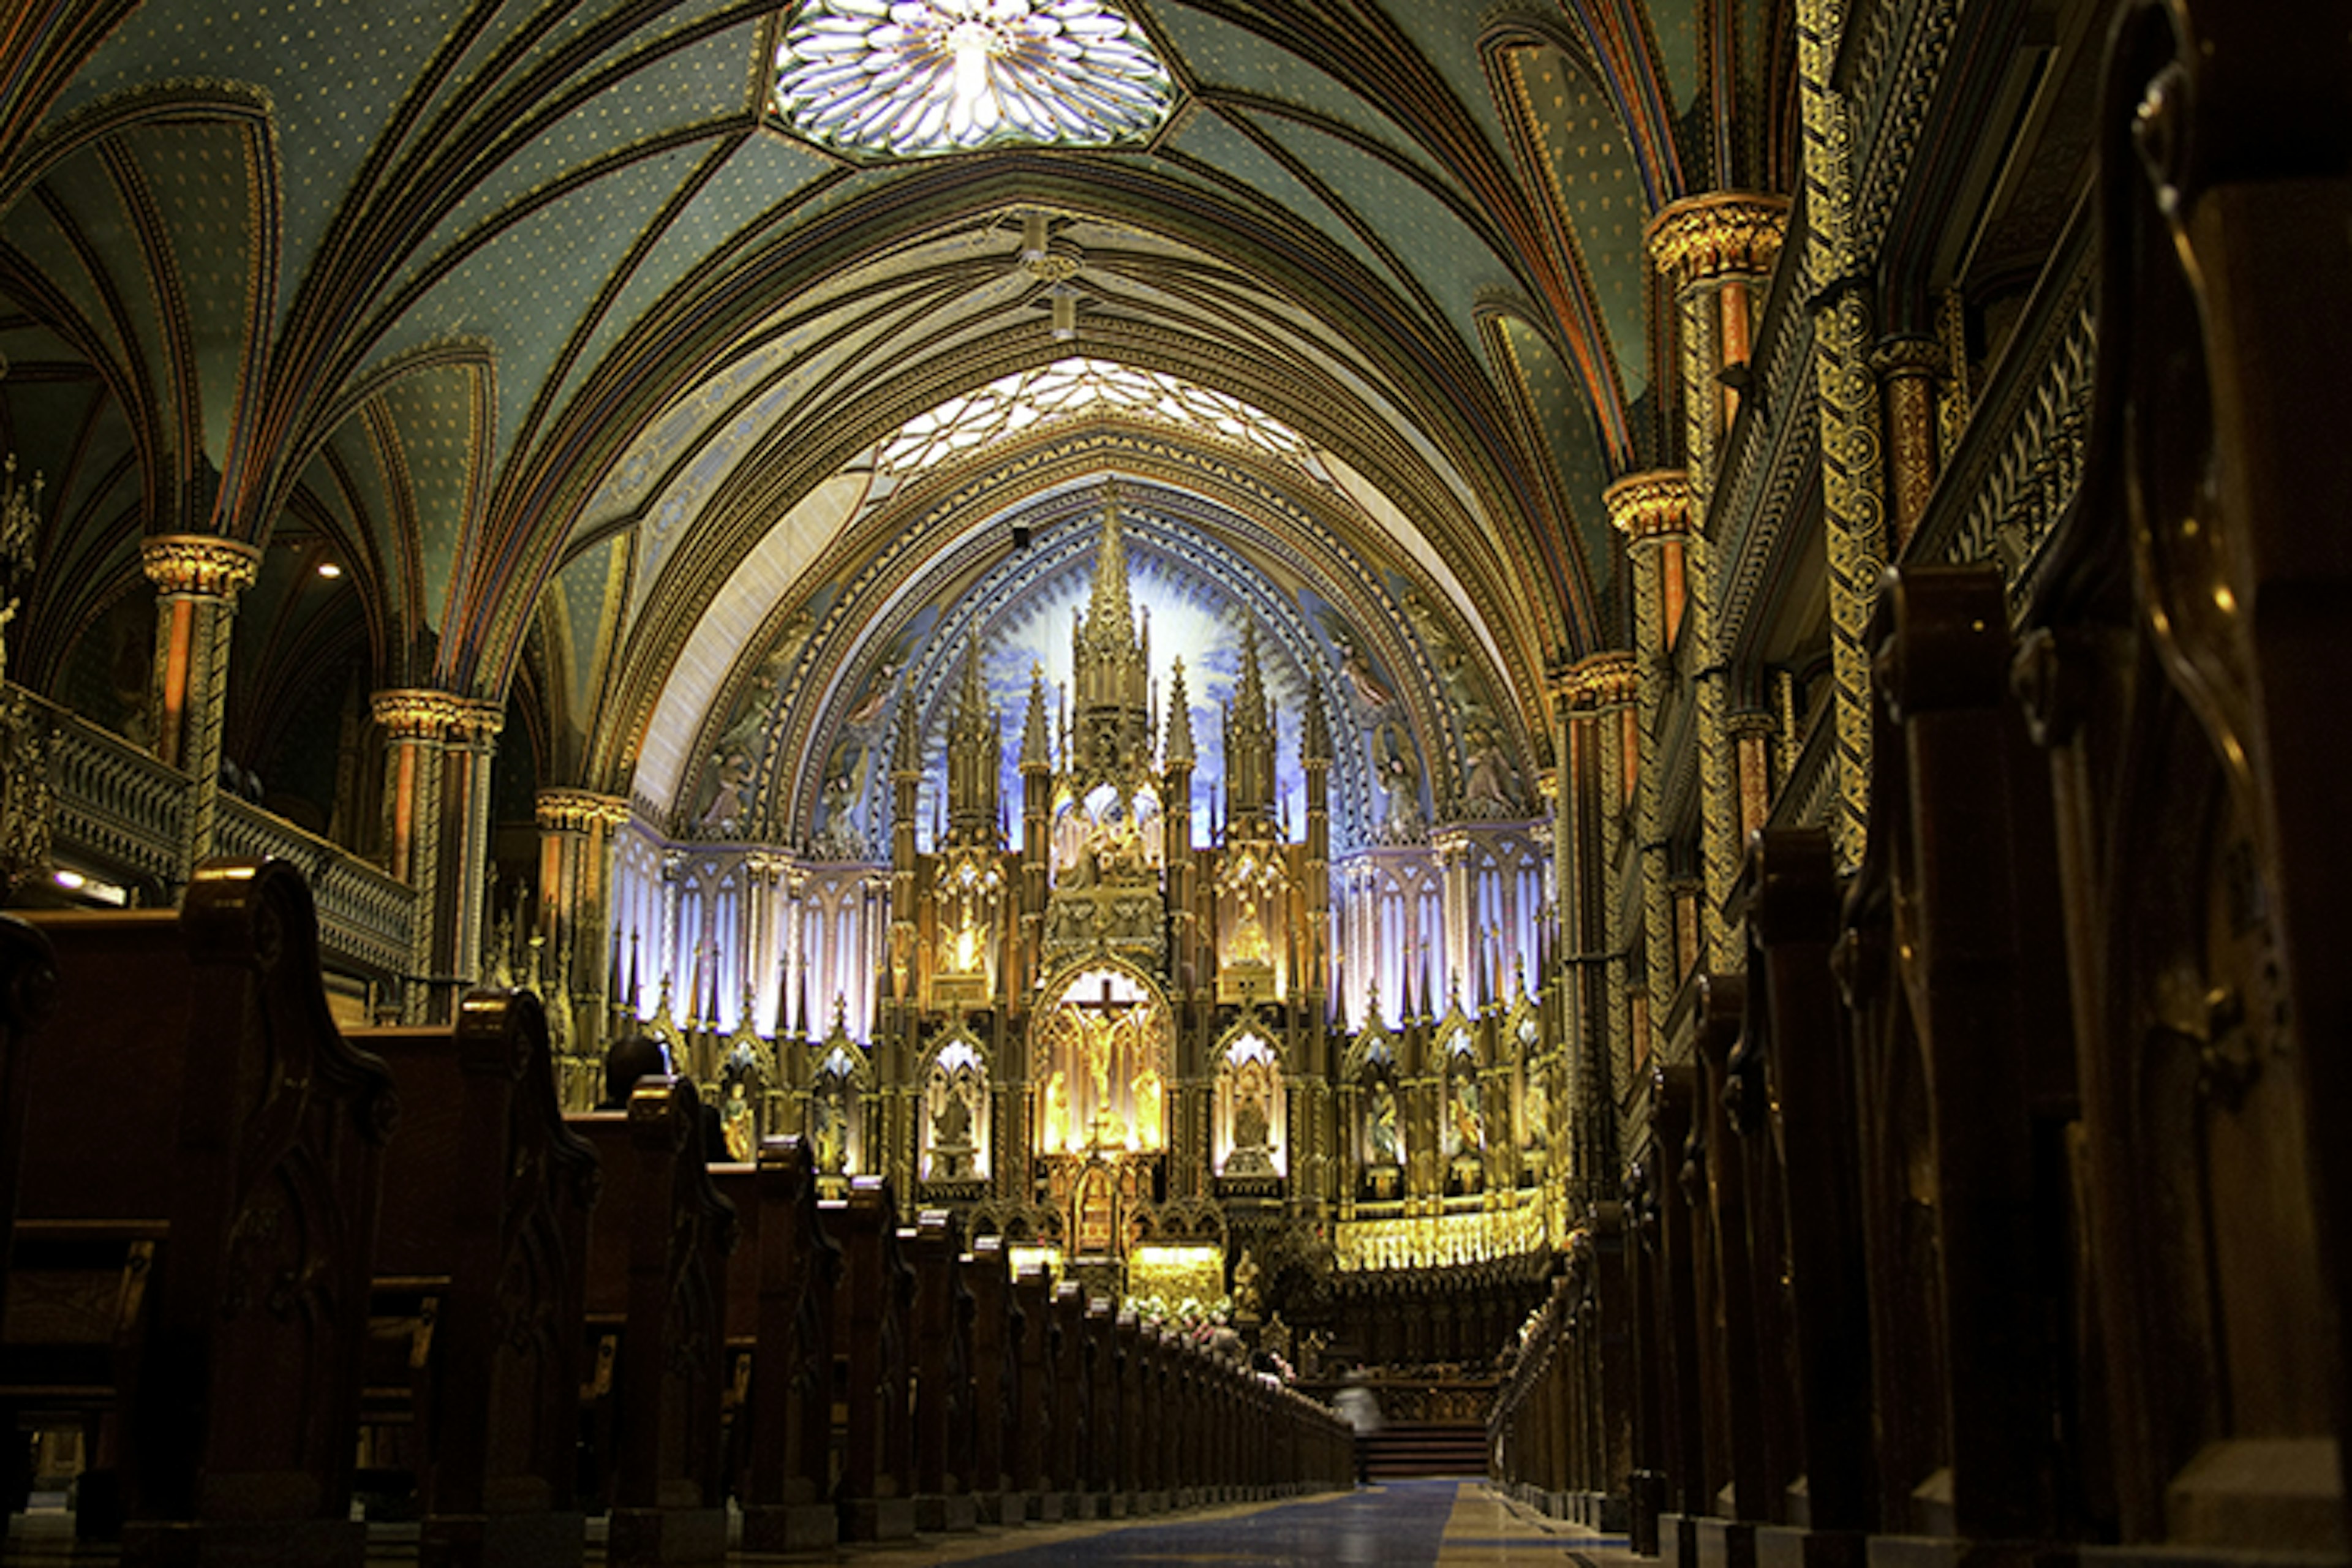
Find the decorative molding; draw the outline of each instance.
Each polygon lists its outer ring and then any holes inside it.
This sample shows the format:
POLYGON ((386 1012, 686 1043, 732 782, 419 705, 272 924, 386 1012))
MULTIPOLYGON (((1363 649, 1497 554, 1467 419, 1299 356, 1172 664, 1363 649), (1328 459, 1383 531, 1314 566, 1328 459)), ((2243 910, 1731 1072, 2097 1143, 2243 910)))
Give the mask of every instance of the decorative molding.
POLYGON ((1658 469, 1630 475, 1612 484, 1601 496, 1612 525, 1634 543, 1689 533, 1691 489, 1685 469, 1658 469))
POLYGON ((255 581, 260 559, 259 549, 241 542, 212 535, 159 535, 143 540, 140 549, 144 573, 162 594, 233 600, 255 581))
POLYGON ((377 691, 371 697, 371 712, 375 721, 396 741, 441 740, 451 728, 471 721, 469 712, 474 705, 449 693, 426 688, 377 691))
POLYGON ((544 830, 588 833, 600 826, 609 829, 626 824, 632 815, 631 802, 625 797, 569 788, 541 789, 534 797, 534 816, 538 826, 544 830))
POLYGON ((1677 292, 1730 276, 1760 277, 1770 272, 1785 237, 1790 206, 1786 197, 1743 192, 1717 192, 1682 199, 1663 208, 1648 222, 1645 243, 1653 269, 1671 279, 1677 292))

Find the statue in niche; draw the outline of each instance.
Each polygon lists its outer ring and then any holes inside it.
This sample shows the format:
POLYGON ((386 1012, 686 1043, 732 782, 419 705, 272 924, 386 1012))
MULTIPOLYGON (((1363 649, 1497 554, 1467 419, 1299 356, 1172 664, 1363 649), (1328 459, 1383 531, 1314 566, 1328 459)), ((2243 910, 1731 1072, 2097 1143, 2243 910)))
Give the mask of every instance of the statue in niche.
POLYGON ((1148 1067, 1133 1081, 1137 1143, 1144 1151, 1156 1151, 1161 1147, 1164 1115, 1164 1087, 1157 1069, 1148 1067))
POLYGON ((1060 1152, 1068 1149, 1070 1115, 1067 1078, 1064 1069, 1055 1068, 1045 1085, 1042 1124, 1045 1149, 1049 1152, 1060 1152))
POLYGON ((1539 1152, 1548 1146, 1549 1109, 1546 1072, 1539 1068, 1529 1070, 1523 1106, 1525 1121, 1523 1131, 1524 1147, 1539 1152))
POLYGON ((1421 772, 1409 739, 1399 724, 1388 721, 1379 725, 1372 733, 1371 744, 1375 775, 1386 796, 1386 811, 1381 826, 1383 836, 1391 842, 1414 837, 1421 828, 1419 790, 1421 772))
POLYGON ((845 1088, 837 1078, 819 1089, 810 1103, 812 1149, 819 1172, 830 1174, 845 1174, 846 1160, 846 1116, 842 1101, 845 1088))
POLYGON ((1244 1247, 1234 1272, 1232 1294, 1234 1318, 1241 1322, 1254 1322, 1258 1318, 1262 1303, 1259 1281, 1262 1271, 1250 1248, 1244 1247))
POLYGON ((1397 1100, 1392 1087, 1382 1081, 1374 1089, 1372 1104, 1368 1118, 1368 1142, 1371 1163, 1392 1166, 1400 1163, 1400 1149, 1397 1100))
POLYGON ((1454 1079, 1448 1109, 1450 1122, 1457 1142, 1459 1153, 1474 1153, 1484 1150, 1484 1132, 1478 1084, 1475 1078, 1465 1072, 1454 1079))
POLYGON ((730 1160, 741 1164, 756 1160, 758 1141, 755 1110, 747 1097, 745 1082, 741 1076, 730 1077, 720 1111, 720 1123, 723 1139, 730 1160))
POLYGON ((960 1080, 950 1083, 932 1121, 932 1149, 939 1162, 938 1176, 943 1180, 959 1180, 969 1175, 973 1150, 972 1134, 973 1119, 967 1083, 960 1080))
POLYGON ((1477 816, 1515 816, 1522 811, 1517 777, 1499 737, 1491 727, 1481 725, 1471 728, 1465 738, 1466 770, 1464 799, 1469 814, 1477 816))

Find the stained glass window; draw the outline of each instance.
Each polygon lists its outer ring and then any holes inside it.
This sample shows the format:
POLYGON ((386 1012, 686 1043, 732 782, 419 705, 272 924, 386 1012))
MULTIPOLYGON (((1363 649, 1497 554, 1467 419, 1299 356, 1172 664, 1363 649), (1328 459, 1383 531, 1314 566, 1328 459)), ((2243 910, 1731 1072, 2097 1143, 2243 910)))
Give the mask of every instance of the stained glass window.
POLYGON ((1185 428, 1296 460, 1307 445, 1293 429, 1239 399, 1161 373, 1085 358, 1072 358, 995 380, 914 419, 882 443, 877 466, 887 478, 914 472, 1051 420, 1079 417, 1093 412, 1113 413, 1185 428))
POLYGON ((807 0, 779 48, 776 103, 788 121, 804 134, 844 149, 909 156, 968 150, 1003 143, 1099 146, 1142 138, 1164 121, 1173 98, 1170 77, 1139 27, 1100 0, 807 0))

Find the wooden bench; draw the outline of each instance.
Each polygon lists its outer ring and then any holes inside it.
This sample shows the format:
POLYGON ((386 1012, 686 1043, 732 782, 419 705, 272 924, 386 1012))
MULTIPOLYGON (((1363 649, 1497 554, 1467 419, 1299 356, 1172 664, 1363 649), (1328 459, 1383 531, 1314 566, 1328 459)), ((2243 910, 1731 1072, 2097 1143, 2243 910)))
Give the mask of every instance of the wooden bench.
POLYGON ((425 1565, 579 1564, 583 1552, 583 1518, 575 1496, 582 1316, 589 1223, 601 1176, 595 1152, 565 1125, 557 1100, 544 1012, 530 994, 479 990, 464 998, 455 1027, 361 1030, 353 1037, 389 1063, 402 1100, 402 1127, 388 1149, 376 1255, 369 1417, 405 1428, 421 1522, 418 1561, 425 1565))
POLYGON ((835 1352, 846 1363, 845 1444, 837 1491, 843 1539, 856 1541, 901 1540, 915 1533, 911 1412, 908 1400, 910 1315, 915 1278, 899 1253, 895 1205, 886 1178, 876 1176, 853 1177, 849 1197, 820 1205, 827 1226, 840 1237, 845 1261, 837 1299, 840 1328, 835 1352))
POLYGON ((593 1347, 584 1411, 593 1495, 608 1512, 607 1563, 720 1565, 726 1552, 721 1410, 726 1372, 727 1260, 738 1239, 736 1209, 713 1188, 705 1162, 701 1108, 690 1080, 650 1078, 638 1081, 625 1110, 575 1113, 567 1121, 598 1153, 606 1184, 591 1230, 584 1304, 586 1343, 593 1347))
POLYGON ((901 1250, 911 1259, 916 1283, 915 1305, 914 1478, 917 1529, 928 1531, 964 1531, 977 1527, 977 1512, 970 1485, 973 1471, 975 1412, 971 1347, 977 1302, 967 1281, 959 1230, 950 1212, 930 1209, 920 1214, 917 1226, 900 1231, 901 1250))
POLYGON ((729 1268, 729 1322, 749 1335, 751 1364, 737 1423, 735 1491, 743 1511, 742 1547, 753 1552, 793 1552, 829 1548, 838 1538, 838 1516, 832 1498, 835 1314, 842 1253, 820 1220, 814 1161, 802 1139, 771 1138, 760 1148, 757 1164, 718 1167, 716 1183, 735 1204, 745 1234, 729 1268))
POLYGON ((1000 1524, 1022 1523, 1027 1518, 1027 1496, 1017 1470, 1023 1414, 1021 1348, 1026 1325, 1013 1289, 1013 1279, 999 1237, 986 1237, 974 1241, 967 1275, 973 1301, 971 1359, 974 1410, 972 1481, 976 1515, 980 1522, 1000 1524))
POLYGON ((100 1534, 120 1520, 125 1563, 360 1563, 365 1531, 350 1518, 358 1395, 383 1149, 397 1108, 391 1074, 379 1059, 351 1048, 332 1023, 321 985, 315 911, 301 875, 285 863, 214 862, 199 867, 180 912, 40 912, 29 916, 57 948, 60 1026, 35 1037, 24 1070, 26 1120, 0 1397, 16 1410, 79 1415, 96 1431, 95 1465, 80 1480, 82 1531, 100 1534))

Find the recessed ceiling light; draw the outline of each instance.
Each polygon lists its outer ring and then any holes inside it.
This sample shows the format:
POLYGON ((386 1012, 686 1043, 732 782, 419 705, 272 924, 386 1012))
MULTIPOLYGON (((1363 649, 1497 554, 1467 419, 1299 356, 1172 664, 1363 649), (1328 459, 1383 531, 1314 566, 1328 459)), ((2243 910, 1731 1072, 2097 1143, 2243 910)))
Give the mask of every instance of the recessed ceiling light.
POLYGON ((317 574, 322 578, 331 579, 340 578, 342 574, 342 569, 340 564, 331 561, 325 561, 319 563, 316 569, 317 574))

